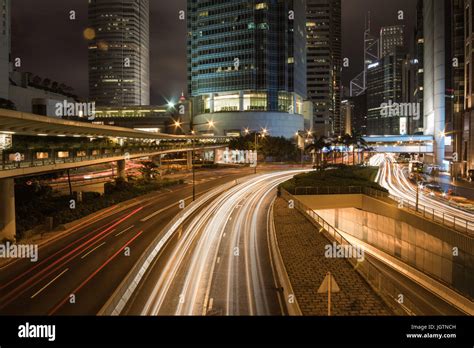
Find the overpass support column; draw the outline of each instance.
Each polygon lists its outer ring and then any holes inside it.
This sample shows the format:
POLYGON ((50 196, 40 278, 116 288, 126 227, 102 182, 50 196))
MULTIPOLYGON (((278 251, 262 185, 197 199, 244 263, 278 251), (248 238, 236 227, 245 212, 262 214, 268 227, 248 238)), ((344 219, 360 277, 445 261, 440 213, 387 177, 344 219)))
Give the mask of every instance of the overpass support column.
POLYGON ((193 166, 193 153, 192 151, 188 151, 187 154, 187 170, 192 170, 193 166))
POLYGON ((15 241, 16 233, 15 206, 14 179, 0 179, 0 242, 4 239, 15 241))
POLYGON ((218 164, 219 151, 216 149, 214 151, 214 164, 218 164))
POLYGON ((117 174, 118 178, 127 179, 126 174, 126 161, 124 160, 121 160, 117 161, 117 174))

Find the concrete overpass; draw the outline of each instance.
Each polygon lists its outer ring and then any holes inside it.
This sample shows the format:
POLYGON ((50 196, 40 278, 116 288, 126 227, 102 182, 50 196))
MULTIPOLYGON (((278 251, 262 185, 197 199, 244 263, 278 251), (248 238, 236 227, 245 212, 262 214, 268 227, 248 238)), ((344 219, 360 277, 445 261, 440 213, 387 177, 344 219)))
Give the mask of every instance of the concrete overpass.
POLYGON ((205 150, 214 150, 228 146, 233 137, 190 136, 152 133, 131 129, 64 120, 60 119, 0 109, 0 241, 5 238, 13 239, 16 233, 15 212, 14 178, 39 175, 51 172, 89 166, 104 163, 117 162, 118 176, 125 176, 126 161, 135 159, 182 152, 187 153, 188 165, 192 162, 191 152, 205 150), (33 139, 41 139, 42 143, 52 143, 46 149, 35 146, 35 141, 17 148, 14 141, 14 136, 27 136, 33 139), (93 140, 105 139, 110 140, 108 146, 96 145, 91 145, 93 140), (58 139, 65 140, 58 145, 58 139))
POLYGON ((421 135, 407 135, 403 136, 369 136, 364 138, 368 145, 372 147, 376 152, 385 153, 413 153, 432 154, 434 150, 434 140, 433 136, 421 135))

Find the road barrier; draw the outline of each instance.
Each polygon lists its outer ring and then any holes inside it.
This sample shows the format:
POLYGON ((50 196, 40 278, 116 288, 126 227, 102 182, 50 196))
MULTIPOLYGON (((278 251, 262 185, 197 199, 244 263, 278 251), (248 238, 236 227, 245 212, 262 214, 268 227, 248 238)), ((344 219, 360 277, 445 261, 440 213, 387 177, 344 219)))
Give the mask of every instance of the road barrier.
MULTIPOLYGON (((348 258, 347 260, 362 277, 370 284, 372 288, 384 298, 390 307, 399 315, 422 315, 424 314, 414 303, 409 297, 403 294, 403 287, 388 278, 384 274, 375 264, 366 257, 361 261, 355 258, 348 258)), ((324 234, 329 241, 334 242, 344 246, 354 246, 341 235, 336 229, 320 216, 285 190, 281 189, 281 197, 287 201, 292 201, 295 208, 303 214, 320 232, 324 234)))
POLYGON ((145 251, 121 283, 117 288, 104 306, 100 310, 97 315, 102 316, 120 316, 136 289, 147 273, 149 268, 181 226, 192 214, 208 201, 209 198, 227 190, 236 185, 236 181, 228 184, 217 188, 207 193, 189 205, 187 209, 182 210, 162 231, 166 231, 166 235, 159 234, 145 251))
POLYGON ((428 220, 442 225, 457 232, 463 233, 474 237, 474 221, 470 221, 456 216, 452 214, 447 213, 427 207, 422 204, 418 204, 418 210, 415 202, 397 197, 398 196, 391 195, 387 192, 367 187, 354 186, 342 187, 296 187, 294 191, 295 195, 326 195, 349 194, 364 194, 382 200, 387 203, 398 206, 400 209, 404 209, 428 220))

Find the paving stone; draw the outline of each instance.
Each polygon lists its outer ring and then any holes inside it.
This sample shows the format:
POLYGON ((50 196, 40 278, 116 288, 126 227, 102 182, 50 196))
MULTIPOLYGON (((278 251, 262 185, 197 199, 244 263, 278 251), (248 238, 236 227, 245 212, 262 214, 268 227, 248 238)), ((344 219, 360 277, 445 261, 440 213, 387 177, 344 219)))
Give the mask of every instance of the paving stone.
POLYGON ((297 299, 304 315, 311 316, 327 316, 327 294, 318 294, 317 291, 328 271, 332 273, 342 292, 332 294, 332 314, 336 316, 381 316, 394 315, 386 304, 346 259, 329 259, 324 256, 326 245, 331 244, 302 214, 295 209, 289 209, 287 204, 284 200, 279 198, 275 203, 274 214, 276 234, 282 256, 297 299))

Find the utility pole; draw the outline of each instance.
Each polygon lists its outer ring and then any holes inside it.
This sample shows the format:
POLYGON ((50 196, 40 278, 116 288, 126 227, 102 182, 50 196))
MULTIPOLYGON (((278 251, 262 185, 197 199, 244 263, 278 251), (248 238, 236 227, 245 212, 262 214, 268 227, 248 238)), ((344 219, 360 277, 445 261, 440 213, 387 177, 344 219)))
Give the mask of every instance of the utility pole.
POLYGON ((419 178, 419 174, 416 174, 415 178, 416 186, 416 212, 420 211, 419 210, 419 193, 420 187, 419 178))
POLYGON ((258 132, 255 132, 255 162, 254 173, 257 174, 258 157, 258 149, 257 151, 258 143, 258 132))
POLYGON ((332 272, 328 272, 319 289, 318 290, 318 294, 328 293, 328 316, 331 316, 331 293, 336 293, 340 292, 340 289, 335 279, 331 273, 332 272))
POLYGON ((194 132, 193 130, 192 147, 192 154, 191 159, 192 165, 193 191, 193 202, 195 201, 196 197, 195 178, 195 166, 194 162, 195 150, 195 145, 194 132))

